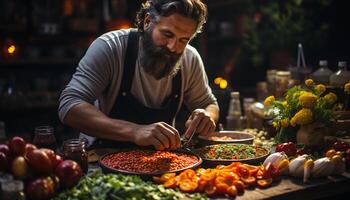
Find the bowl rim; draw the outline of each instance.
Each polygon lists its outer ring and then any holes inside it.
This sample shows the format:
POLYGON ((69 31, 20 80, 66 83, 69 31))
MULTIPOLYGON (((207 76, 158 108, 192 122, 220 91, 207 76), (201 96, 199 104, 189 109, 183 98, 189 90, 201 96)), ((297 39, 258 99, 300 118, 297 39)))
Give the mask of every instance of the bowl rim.
MULTIPOLYGON (((186 170, 187 169, 195 168, 201 165, 203 161, 203 160, 199 155, 194 152, 182 149, 172 150, 168 150, 168 152, 184 153, 196 156, 198 160, 199 161, 182 169, 170 170, 161 170, 154 172, 147 173, 139 172, 134 172, 120 169, 116 169, 108 166, 103 163, 102 160, 106 157, 112 154, 120 152, 125 152, 135 150, 141 150, 143 149, 132 148, 130 149, 122 149, 107 153, 100 157, 98 161, 99 166, 103 169, 109 172, 116 173, 122 173, 132 175, 148 176, 152 176, 161 175, 165 173, 174 173, 186 170)), ((153 151, 158 151, 156 150, 150 150, 153 151)))
POLYGON ((265 150, 266 150, 266 154, 263 155, 258 157, 253 158, 241 159, 210 159, 202 157, 201 154, 197 153, 202 159, 204 161, 215 161, 232 162, 242 162, 251 161, 260 160, 266 157, 271 153, 271 149, 268 149, 264 147, 253 145, 247 144, 233 143, 229 143, 227 144, 217 144, 205 146, 198 148, 194 150, 196 152, 200 150, 201 149, 215 146, 224 145, 229 145, 231 146, 236 145, 251 146, 261 148, 265 150))
POLYGON ((224 130, 222 131, 218 131, 208 134, 210 135, 205 136, 199 135, 198 137, 199 139, 214 142, 224 142, 228 143, 233 142, 238 142, 253 141, 255 138, 255 136, 247 132, 243 131, 236 131, 224 130), (229 133, 236 134, 247 135, 251 136, 248 138, 239 139, 225 140, 214 140, 207 138, 211 135, 209 134, 231 134, 229 133))

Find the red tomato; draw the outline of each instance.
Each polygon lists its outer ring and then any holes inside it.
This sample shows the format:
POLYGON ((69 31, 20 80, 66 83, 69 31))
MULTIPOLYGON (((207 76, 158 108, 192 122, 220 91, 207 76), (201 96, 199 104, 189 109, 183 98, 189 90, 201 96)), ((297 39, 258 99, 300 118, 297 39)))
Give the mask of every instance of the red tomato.
POLYGON ((76 185, 79 181, 82 176, 82 171, 80 167, 75 161, 69 160, 64 160, 66 161, 62 161, 56 168, 55 173, 58 177, 60 181, 61 186, 65 188, 70 188, 76 185))
POLYGON ((16 136, 12 138, 9 142, 9 147, 12 153, 14 153, 14 155, 19 156, 23 156, 25 152, 25 147, 26 143, 22 137, 21 137, 16 136))
POLYGON ((45 152, 38 149, 36 149, 31 151, 25 156, 29 165, 33 170, 39 174, 43 174, 47 175, 51 173, 53 169, 51 160, 45 152))
POLYGON ((296 147, 295 147, 294 143, 290 142, 286 143, 278 144, 276 147, 276 152, 280 152, 284 151, 285 152, 287 156, 295 156, 297 151, 296 147))
POLYGON ((333 145, 333 149, 335 149, 337 151, 347 151, 350 147, 350 146, 347 142, 341 141, 336 141, 333 145))

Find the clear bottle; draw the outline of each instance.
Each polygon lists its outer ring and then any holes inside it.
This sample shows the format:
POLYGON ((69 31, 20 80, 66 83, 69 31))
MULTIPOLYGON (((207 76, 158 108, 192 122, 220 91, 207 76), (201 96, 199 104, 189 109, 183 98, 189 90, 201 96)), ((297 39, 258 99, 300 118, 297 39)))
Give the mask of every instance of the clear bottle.
POLYGON ((229 130, 238 130, 242 128, 241 120, 242 116, 241 105, 239 96, 240 96, 239 92, 231 92, 231 98, 229 106, 228 114, 226 118, 226 129, 229 130))
POLYGON ((347 69, 347 63, 344 61, 339 61, 338 64, 338 71, 337 71, 330 76, 330 85, 332 86, 339 87, 343 87, 346 83, 350 81, 350 73, 347 69))
POLYGON ((319 68, 315 71, 313 72, 311 76, 316 83, 318 83, 328 85, 330 77, 333 73, 328 67, 328 62, 325 60, 320 60, 319 63, 319 68))

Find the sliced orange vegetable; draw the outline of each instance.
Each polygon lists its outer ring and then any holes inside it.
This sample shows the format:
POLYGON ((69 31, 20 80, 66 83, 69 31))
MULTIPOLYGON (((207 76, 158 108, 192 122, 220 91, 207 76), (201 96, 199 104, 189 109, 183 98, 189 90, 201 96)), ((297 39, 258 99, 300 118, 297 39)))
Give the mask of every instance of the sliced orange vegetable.
POLYGON ((200 178, 200 179, 208 181, 212 181, 215 180, 216 174, 216 172, 214 171, 207 173, 201 175, 200 178))
POLYGON ((210 182, 203 180, 199 180, 198 183, 197 191, 200 192, 204 192, 204 191, 207 186, 207 184, 210 182))
POLYGON ((273 181, 272 178, 267 178, 269 179, 262 179, 257 181, 257 186, 258 184, 259 188, 266 188, 271 185, 272 181, 273 181))
POLYGON ((227 194, 231 197, 236 197, 237 195, 237 189, 235 185, 231 185, 233 186, 228 187, 226 191, 227 194))
POLYGON ((159 184, 163 184, 166 180, 161 177, 153 176, 152 178, 155 183, 159 184))
POLYGON ((284 168, 289 166, 289 160, 287 159, 283 159, 283 160, 279 162, 277 168, 280 170, 284 169, 284 168))
POLYGON ((163 186, 166 188, 176 188, 177 184, 177 179, 176 181, 175 177, 173 177, 171 178, 164 183, 163 186))
POLYGON ((247 186, 240 180, 235 180, 234 182, 233 180, 233 185, 235 185, 237 190, 239 191, 237 192, 244 192, 244 190, 247 186))
POLYGON ((242 177, 249 177, 250 173, 249 175, 249 170, 246 166, 242 165, 239 165, 237 168, 237 173, 242 177))
POLYGON ((336 150, 335 149, 331 149, 326 152, 326 157, 330 158, 334 156, 336 154, 336 150))
POLYGON ((209 181, 204 191, 209 197, 213 197, 213 196, 217 195, 217 190, 215 186, 210 182, 209 181))
POLYGON ((247 177, 241 177, 241 179, 246 185, 251 186, 255 184, 256 182, 256 178, 251 176, 247 177))
POLYGON ((191 181, 187 179, 188 180, 184 180, 180 181, 179 186, 180 190, 184 192, 189 192, 187 193, 193 192, 197 189, 198 185, 198 184, 191 181))
POLYGON ((256 174, 255 177, 258 179, 263 179, 265 175, 265 170, 263 170, 259 168, 259 169, 256 174))
POLYGON ((176 173, 165 173, 160 177, 166 181, 170 179, 170 178, 174 178, 176 175, 176 173))
POLYGON ((215 183, 216 190, 217 194, 225 194, 227 190, 230 186, 228 184, 224 183, 215 183))

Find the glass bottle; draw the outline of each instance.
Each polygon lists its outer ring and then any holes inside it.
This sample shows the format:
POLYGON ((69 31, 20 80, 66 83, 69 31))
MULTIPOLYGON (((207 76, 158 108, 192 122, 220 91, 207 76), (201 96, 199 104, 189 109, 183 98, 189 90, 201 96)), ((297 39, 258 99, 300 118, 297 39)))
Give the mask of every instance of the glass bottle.
POLYGON ((40 126, 35 128, 34 133, 33 144, 37 146, 39 148, 48 148, 54 150, 55 152, 57 147, 56 144, 56 139, 54 135, 54 131, 53 127, 49 126, 40 126))
POLYGON ((229 130, 238 130, 242 128, 241 125, 241 120, 242 114, 240 101, 239 96, 240 96, 239 92, 231 92, 231 98, 229 106, 228 114, 226 118, 226 129, 229 130))
POLYGON ((350 73, 347 69, 347 63, 344 61, 339 61, 338 64, 338 71, 337 71, 330 76, 330 85, 332 86, 339 87, 343 87, 346 83, 350 81, 350 73))
POLYGON ((72 139, 65 141, 63 144, 63 158, 66 160, 71 160, 75 161, 79 164, 85 174, 86 173, 88 172, 88 155, 85 149, 86 142, 82 139, 72 139))
POLYGON ((278 71, 276 74, 276 83, 275 81, 276 87, 276 92, 275 94, 276 98, 283 98, 283 97, 290 86, 291 74, 289 71, 278 71))
POLYGON ((311 76, 316 83, 318 83, 328 85, 329 83, 330 76, 331 76, 333 72, 328 68, 328 62, 325 60, 320 60, 319 63, 319 68, 314 72, 313 72, 311 76))

